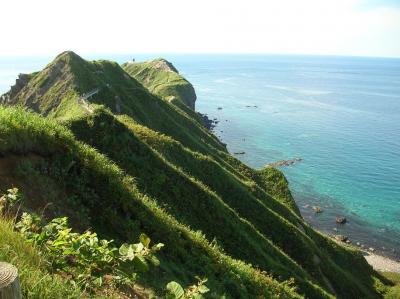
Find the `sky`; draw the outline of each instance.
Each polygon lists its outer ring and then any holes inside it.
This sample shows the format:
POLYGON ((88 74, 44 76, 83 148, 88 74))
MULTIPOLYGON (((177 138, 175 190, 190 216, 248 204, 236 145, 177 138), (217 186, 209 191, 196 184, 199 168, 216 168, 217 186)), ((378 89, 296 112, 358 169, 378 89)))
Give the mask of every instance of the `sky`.
POLYGON ((80 54, 181 53, 261 53, 338 55, 400 57, 400 0, 281 0, 277 1, 259 0, 119 0, 97 1, 87 0, 0 0, 0 7, 0 56, 39 55, 55 55, 65 50, 72 50, 80 54))

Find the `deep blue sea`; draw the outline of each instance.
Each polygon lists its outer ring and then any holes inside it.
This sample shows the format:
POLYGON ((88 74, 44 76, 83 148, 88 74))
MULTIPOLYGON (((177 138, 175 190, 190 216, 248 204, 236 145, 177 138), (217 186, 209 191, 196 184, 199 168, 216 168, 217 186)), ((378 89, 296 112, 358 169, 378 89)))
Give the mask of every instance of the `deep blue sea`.
MULTIPOLYGON (((327 233, 348 235, 353 243, 359 242, 367 247, 373 247, 378 251, 387 255, 400 257, 400 59, 320 56, 258 55, 172 55, 160 55, 170 60, 195 87, 198 96, 196 110, 218 120, 214 133, 227 145, 230 152, 246 152, 236 157, 253 167, 259 168, 268 163, 300 157, 303 161, 294 165, 280 167, 289 180, 291 189, 304 217, 310 224, 327 233), (336 225, 335 217, 341 215, 349 221, 343 225, 336 225), (319 214, 315 214, 312 209, 315 204, 324 210, 319 214)), ((0 58, 0 93, 5 92, 13 82, 18 73, 38 70, 50 61, 51 57, 33 58, 0 58)), ((84 58, 103 58, 112 59, 122 63, 133 57, 138 60, 154 58, 154 55, 97 55, 84 58)))

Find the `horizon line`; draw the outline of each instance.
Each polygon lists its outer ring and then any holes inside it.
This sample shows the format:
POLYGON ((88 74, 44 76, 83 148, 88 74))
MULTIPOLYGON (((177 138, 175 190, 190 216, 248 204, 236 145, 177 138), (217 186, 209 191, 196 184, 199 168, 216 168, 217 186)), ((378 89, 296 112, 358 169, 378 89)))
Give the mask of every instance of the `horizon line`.
MULTIPOLYGON (((268 55, 275 56, 309 56, 332 57, 340 57, 363 58, 379 58, 396 59, 400 59, 400 56, 388 56, 366 55, 344 54, 323 54, 301 53, 287 53, 265 52, 168 52, 126 52, 99 52, 95 53, 85 52, 79 52, 72 50, 64 50, 67 51, 72 51, 80 56, 84 56, 89 55, 89 56, 114 55, 166 55, 221 55, 242 56, 244 55, 251 56, 263 55, 268 56, 268 55)), ((43 58, 52 56, 56 56, 65 51, 62 51, 55 54, 54 53, 40 54, 26 55, 28 54, 6 55, 0 55, 0 58, 19 58, 23 57, 38 58, 43 58)))

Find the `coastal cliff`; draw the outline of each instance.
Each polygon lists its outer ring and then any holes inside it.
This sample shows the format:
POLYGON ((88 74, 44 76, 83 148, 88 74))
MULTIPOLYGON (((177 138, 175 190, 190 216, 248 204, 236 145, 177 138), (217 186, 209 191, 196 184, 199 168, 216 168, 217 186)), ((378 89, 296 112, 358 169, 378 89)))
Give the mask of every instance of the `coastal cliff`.
POLYGON ((179 74, 178 70, 171 63, 164 59, 158 59, 150 61, 138 63, 136 62, 129 62, 122 65, 124 70, 135 79, 145 86, 148 90, 156 95, 173 102, 176 101, 180 101, 193 110, 195 109, 196 94, 192 84, 179 74))
POLYGON ((141 233, 147 233, 155 243, 164 243, 165 247, 160 253, 160 266, 150 273, 141 275, 140 283, 160 295, 168 281, 175 280, 186 286, 196 280, 197 276, 206 277, 210 298, 350 298, 382 298, 382 292, 376 285, 383 285, 383 279, 367 263, 359 251, 338 244, 313 229, 304 222, 290 192, 287 182, 282 173, 270 166, 260 171, 250 168, 228 153, 224 145, 202 124, 194 110, 196 97, 193 86, 179 74, 172 64, 162 59, 143 63, 129 63, 121 65, 105 60, 87 61, 71 51, 61 54, 42 71, 22 77, 10 91, 1 98, 0 117, 0 188, 4 190, 11 186, 18 187, 25 196, 20 209, 28 211, 42 211, 46 218, 68 216, 74 229, 79 232, 92 228, 102 237, 112 239, 121 244, 138 238, 141 233))

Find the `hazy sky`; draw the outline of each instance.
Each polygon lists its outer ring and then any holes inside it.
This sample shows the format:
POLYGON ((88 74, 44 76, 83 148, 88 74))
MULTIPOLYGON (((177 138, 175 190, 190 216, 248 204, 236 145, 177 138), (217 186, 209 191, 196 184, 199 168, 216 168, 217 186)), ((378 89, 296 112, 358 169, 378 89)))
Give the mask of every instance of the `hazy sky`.
POLYGON ((274 1, 258 0, 146 0, 137 1, 111 0, 107 1, 75 0, 0 0, 0 25, 1 31, 0 56, 11 55, 54 55, 64 50, 73 50, 80 54, 121 53, 172 53, 206 52, 229 53, 282 53, 381 56, 400 56, 400 1, 356 0, 278 0, 274 1))

